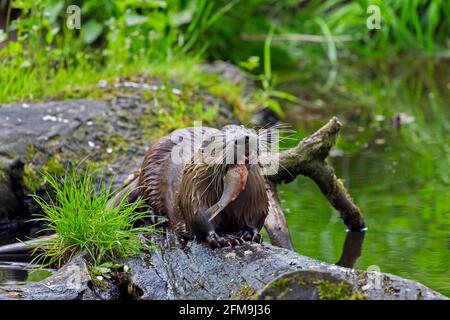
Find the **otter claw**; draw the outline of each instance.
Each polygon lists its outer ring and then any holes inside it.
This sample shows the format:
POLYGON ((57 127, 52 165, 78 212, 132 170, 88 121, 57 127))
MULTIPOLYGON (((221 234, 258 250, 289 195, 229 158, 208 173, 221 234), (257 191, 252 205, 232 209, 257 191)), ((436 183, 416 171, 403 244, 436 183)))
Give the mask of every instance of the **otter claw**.
POLYGON ((229 240, 223 237, 222 237, 215 232, 210 232, 206 238, 206 242, 211 246, 214 248, 231 247, 232 245, 229 240))
POLYGON ((242 233, 241 238, 246 241, 256 243, 262 243, 262 236, 255 230, 247 230, 242 233))
POLYGON ((256 243, 260 243, 258 244, 262 243, 262 239, 263 240, 261 235, 259 233, 255 233, 252 238, 252 242, 256 243))
POLYGON ((232 246, 237 246, 243 244, 243 241, 239 238, 233 235, 228 235, 227 238, 229 242, 230 242, 232 246))

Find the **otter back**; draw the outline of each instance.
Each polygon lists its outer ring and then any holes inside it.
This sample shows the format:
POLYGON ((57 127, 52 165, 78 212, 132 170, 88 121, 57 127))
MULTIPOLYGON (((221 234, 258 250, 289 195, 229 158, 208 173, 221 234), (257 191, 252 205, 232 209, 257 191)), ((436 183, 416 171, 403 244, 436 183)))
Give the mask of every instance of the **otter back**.
POLYGON ((175 146, 182 148, 191 148, 192 153, 197 152, 201 145, 201 141, 196 140, 195 137, 200 136, 207 136, 221 131, 217 129, 191 127, 176 130, 160 139, 150 147, 145 156, 141 167, 138 180, 139 192, 141 196, 145 199, 156 213, 168 217, 172 227, 181 227, 183 217, 179 209, 177 198, 180 190, 183 172, 186 165, 191 159, 188 157, 181 157, 177 159, 179 161, 172 161, 172 152, 175 146))

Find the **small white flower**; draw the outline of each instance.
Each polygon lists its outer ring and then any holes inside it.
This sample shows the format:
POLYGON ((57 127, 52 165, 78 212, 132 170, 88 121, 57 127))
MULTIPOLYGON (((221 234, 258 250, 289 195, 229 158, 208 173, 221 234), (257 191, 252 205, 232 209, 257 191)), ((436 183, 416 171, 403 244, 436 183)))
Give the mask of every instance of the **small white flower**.
POLYGON ((106 87, 108 83, 107 80, 101 79, 103 80, 101 80, 97 83, 97 87, 101 88, 105 88, 106 87))

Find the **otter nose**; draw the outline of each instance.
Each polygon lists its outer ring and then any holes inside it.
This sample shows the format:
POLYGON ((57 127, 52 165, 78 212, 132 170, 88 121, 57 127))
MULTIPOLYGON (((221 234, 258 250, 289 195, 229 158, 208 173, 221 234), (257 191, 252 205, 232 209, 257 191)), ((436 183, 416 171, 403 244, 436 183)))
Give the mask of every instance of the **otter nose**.
POLYGON ((251 151, 250 148, 250 137, 247 135, 243 136, 245 137, 240 137, 234 140, 234 163, 237 164, 244 164, 248 165, 249 163, 249 159, 251 151))
POLYGON ((250 142, 250 137, 247 135, 246 135, 244 140, 245 148, 245 157, 247 158, 249 157, 250 149, 249 140, 250 142))

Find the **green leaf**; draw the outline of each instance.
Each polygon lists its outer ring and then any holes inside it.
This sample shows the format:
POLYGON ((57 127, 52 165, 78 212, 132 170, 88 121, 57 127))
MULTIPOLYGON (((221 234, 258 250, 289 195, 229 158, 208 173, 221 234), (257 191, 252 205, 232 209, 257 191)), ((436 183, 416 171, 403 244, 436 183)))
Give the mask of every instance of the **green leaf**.
POLYGON ((54 28, 48 32, 47 32, 46 36, 46 40, 47 44, 51 44, 53 41, 55 37, 55 35, 57 35, 60 29, 58 28, 60 27, 56 27, 54 28))
POLYGON ((159 9, 163 9, 167 8, 167 3, 166 1, 158 0, 147 0, 145 3, 148 8, 159 9))
POLYGON ((6 40, 7 38, 7 36, 5 32, 3 31, 5 30, 0 29, 0 43, 6 40))
POLYGON ((28 60, 23 61, 20 65, 20 68, 29 68, 31 66, 31 62, 28 60))
POLYGON ((283 117, 284 115, 284 113, 279 102, 275 100, 269 99, 267 102, 267 107, 271 110, 275 112, 278 116, 283 117))
POLYGON ((148 20, 149 19, 145 16, 137 14, 129 14, 125 16, 126 25, 129 26, 134 26, 142 24, 147 22, 148 20))
POLYGON ((251 56, 245 61, 240 62, 239 65, 243 68, 249 71, 252 71, 260 66, 260 60, 259 56, 251 56))
POLYGON ((44 16, 48 19, 50 23, 54 23, 56 20, 58 16, 64 7, 64 1, 58 1, 51 5, 45 8, 44 12, 44 16))
POLYGON ((83 25, 82 24, 81 33, 81 37, 84 43, 86 44, 90 44, 97 40, 98 38, 101 34, 103 30, 103 25, 97 21, 95 20, 90 20, 83 25))
POLYGON ((192 9, 190 8, 188 8, 188 9, 174 13, 171 16, 171 22, 174 27, 178 27, 189 23, 192 21, 193 13, 194 13, 192 9))

